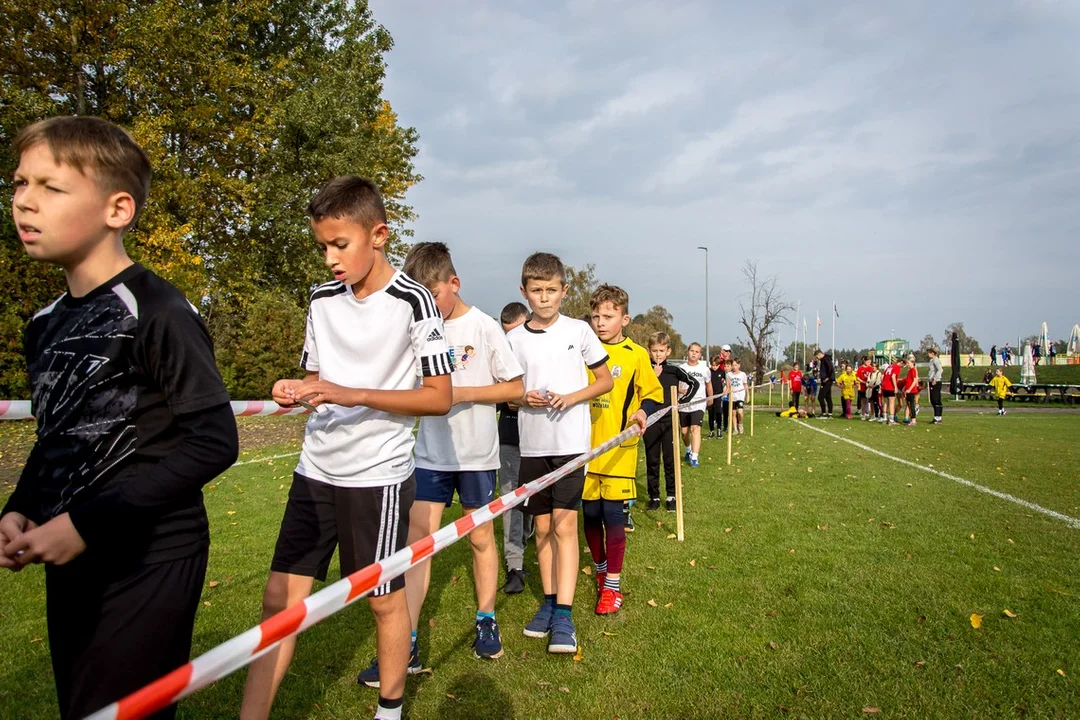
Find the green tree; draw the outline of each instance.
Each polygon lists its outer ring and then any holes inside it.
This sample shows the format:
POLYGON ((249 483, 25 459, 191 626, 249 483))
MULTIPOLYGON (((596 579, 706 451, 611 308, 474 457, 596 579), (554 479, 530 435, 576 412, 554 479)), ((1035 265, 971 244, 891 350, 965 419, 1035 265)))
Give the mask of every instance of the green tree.
POLYGON ((943 340, 940 346, 941 350, 946 353, 951 351, 952 345, 952 334, 957 332, 961 354, 966 354, 972 352, 982 355, 983 351, 977 340, 966 333, 962 322, 955 322, 948 325, 945 330, 943 340))
POLYGON ((561 305, 560 312, 569 317, 580 318, 586 315, 591 315, 590 299, 599 284, 595 276, 595 265, 590 263, 579 270, 569 265, 565 267, 568 292, 561 305))
MULTIPOLYGON (((418 135, 414 129, 401 127, 382 93, 385 54, 393 46, 389 33, 374 21, 365 1, 257 0, 179 3, 163 0, 141 2, 43 0, 31 8, 14 0, 0 0, 0 187, 6 192, 15 160, 10 154, 11 140, 21 127, 44 116, 73 113, 98 115, 128 128, 152 158, 154 177, 148 206, 125 242, 131 255, 176 284, 201 308, 222 357, 248 358, 227 345, 238 340, 236 318, 265 310, 268 296, 281 299, 281 319, 301 324, 310 287, 329 278, 311 238, 304 207, 318 188, 334 175, 353 173, 373 178, 383 191, 392 233, 388 255, 401 258, 414 214, 405 201, 406 190, 420 180, 413 167, 418 135)), ((0 280, 20 290, 16 309, 0 313, 0 326, 5 338, 0 348, 0 393, 24 391, 13 341, 33 310, 47 303, 62 287, 59 272, 29 263, 15 240, 6 216, 0 263, 0 280)), ((247 368, 243 362, 233 367, 236 391, 264 397, 267 390, 244 378, 247 368)), ((275 360, 280 372, 293 371, 297 347, 275 360)))
POLYGON ((666 332, 670 338, 673 358, 684 358, 686 353, 686 345, 681 335, 674 328, 672 314, 661 305, 655 305, 647 311, 633 316, 631 322, 627 327, 625 334, 642 346, 648 348, 649 337, 656 332, 666 332))

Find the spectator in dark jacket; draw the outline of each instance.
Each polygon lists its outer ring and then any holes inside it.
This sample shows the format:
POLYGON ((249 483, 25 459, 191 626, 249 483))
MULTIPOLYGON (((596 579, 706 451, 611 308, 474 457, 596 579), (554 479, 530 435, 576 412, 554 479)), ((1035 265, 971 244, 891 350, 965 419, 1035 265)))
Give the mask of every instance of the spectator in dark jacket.
POLYGON ((822 417, 831 418, 833 411, 832 386, 835 380, 835 371, 832 356, 819 349, 816 353, 818 364, 819 387, 818 400, 822 417))

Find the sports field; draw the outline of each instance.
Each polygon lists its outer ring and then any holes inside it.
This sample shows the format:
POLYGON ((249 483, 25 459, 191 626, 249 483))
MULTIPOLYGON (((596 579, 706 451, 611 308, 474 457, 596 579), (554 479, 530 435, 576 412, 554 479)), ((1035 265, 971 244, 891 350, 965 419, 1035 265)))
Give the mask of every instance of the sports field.
MULTIPOLYGON (((534 571, 525 594, 499 597, 497 613, 507 654, 493 663, 472 658, 473 605, 468 546, 461 542, 437 556, 420 639, 426 673, 408 680, 405 711, 413 718, 681 718, 782 716, 801 717, 1077 717, 1080 709, 1080 482, 1080 414, 1011 412, 1003 418, 988 414, 951 414, 941 427, 889 427, 855 421, 794 421, 758 414, 755 437, 738 437, 733 465, 725 466, 722 442, 706 439, 700 469, 685 468, 686 542, 673 540, 674 514, 634 509, 638 531, 629 537, 623 611, 607 619, 593 616, 593 578, 581 574, 575 610, 582 657, 548 656, 543 642, 520 636, 541 591, 534 571), (844 442, 850 439, 890 457, 844 442)), ((245 461, 218 479, 206 493, 213 537, 208 582, 196 628, 195 653, 201 653, 254 624, 295 458, 251 462, 296 451, 300 418, 247 420, 245 461)), ((369 716, 377 695, 354 681, 374 653, 373 621, 363 601, 301 635, 295 663, 278 696, 276 718, 353 718, 369 716)), ((47 717, 56 714, 44 618, 42 572, 35 568, 0 579, 0 718, 47 717)), ((236 717, 244 675, 239 672, 182 703, 181 718, 236 717)), ((21 424, 0 425, 0 448, 7 463, 20 449, 21 424)))

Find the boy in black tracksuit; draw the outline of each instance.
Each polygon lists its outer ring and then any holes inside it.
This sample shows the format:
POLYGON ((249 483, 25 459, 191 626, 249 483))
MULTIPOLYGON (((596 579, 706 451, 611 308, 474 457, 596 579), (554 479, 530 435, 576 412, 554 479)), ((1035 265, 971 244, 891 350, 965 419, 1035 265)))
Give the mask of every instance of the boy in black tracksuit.
MULTIPOLYGON (((727 415, 723 410, 724 404, 718 399, 708 403, 709 433, 709 438, 722 438, 726 427, 727 415)), ((725 385, 726 377, 722 356, 718 355, 712 359, 710 366, 711 372, 711 382, 714 395, 723 394, 725 385)))
POLYGON ((819 390, 818 399, 821 413, 823 418, 831 418, 833 411, 832 387, 835 380, 835 373, 832 356, 823 352, 822 350, 817 350, 816 355, 818 360, 819 380, 819 390))
MULTIPOLYGON (((675 482, 674 476, 676 450, 672 433, 672 422, 670 412, 646 430, 645 439, 648 494, 650 498, 646 510, 659 510, 660 460, 663 455, 668 510, 674 510, 675 482)), ((669 336, 663 332, 658 332, 649 337, 649 352, 653 362, 653 367, 664 390, 664 405, 670 408, 672 394, 681 382, 689 388, 679 398, 679 403, 688 401, 697 391, 699 382, 680 367, 668 364, 666 360, 671 353, 669 336)))

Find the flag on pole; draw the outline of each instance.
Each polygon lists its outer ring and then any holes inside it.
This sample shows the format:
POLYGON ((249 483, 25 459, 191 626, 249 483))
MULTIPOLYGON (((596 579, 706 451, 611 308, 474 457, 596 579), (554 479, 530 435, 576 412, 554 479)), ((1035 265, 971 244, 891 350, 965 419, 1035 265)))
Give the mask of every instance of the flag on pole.
POLYGON ((836 303, 834 301, 833 306, 834 313, 836 318, 840 317, 839 316, 836 303))

